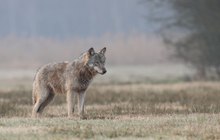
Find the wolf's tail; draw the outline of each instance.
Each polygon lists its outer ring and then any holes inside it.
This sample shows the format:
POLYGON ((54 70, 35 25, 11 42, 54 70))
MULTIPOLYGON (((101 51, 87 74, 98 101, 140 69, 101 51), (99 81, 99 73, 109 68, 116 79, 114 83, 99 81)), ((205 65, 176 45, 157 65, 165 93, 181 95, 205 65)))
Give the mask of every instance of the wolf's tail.
POLYGON ((32 89, 33 87, 32 92, 32 100, 33 106, 35 104, 37 100, 36 89, 36 80, 37 74, 39 70, 40 69, 38 69, 34 77, 33 81, 33 85, 32 89))
POLYGON ((36 96, 33 90, 32 94, 32 98, 33 106, 36 102, 36 96))
POLYGON ((37 96, 36 98, 36 92, 34 84, 33 85, 32 96, 32 100, 33 106, 35 104, 37 99, 36 100, 37 96))

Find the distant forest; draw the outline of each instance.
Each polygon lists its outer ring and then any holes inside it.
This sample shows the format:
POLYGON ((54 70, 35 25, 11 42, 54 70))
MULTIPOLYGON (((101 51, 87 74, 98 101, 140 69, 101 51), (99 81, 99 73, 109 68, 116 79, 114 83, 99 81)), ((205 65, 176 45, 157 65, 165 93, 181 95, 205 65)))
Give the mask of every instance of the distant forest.
POLYGON ((92 47, 98 50, 103 47, 107 47, 107 65, 144 65, 165 63, 170 61, 169 57, 172 52, 165 47, 161 39, 155 36, 151 36, 134 34, 129 36, 117 35, 112 36, 110 35, 106 35, 100 38, 89 38, 85 39, 77 38, 66 40, 62 40, 62 41, 54 39, 38 38, 22 38, 11 36, 0 39, 0 45, 1 49, 0 54, 0 68, 30 68, 37 67, 49 62, 60 61, 70 61, 76 58, 83 52, 92 47))

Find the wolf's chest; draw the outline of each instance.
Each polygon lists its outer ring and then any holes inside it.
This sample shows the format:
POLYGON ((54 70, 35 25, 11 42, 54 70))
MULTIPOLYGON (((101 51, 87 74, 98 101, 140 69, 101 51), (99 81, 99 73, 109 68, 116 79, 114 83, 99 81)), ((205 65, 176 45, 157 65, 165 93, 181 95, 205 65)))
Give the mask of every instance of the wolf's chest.
POLYGON ((81 87, 85 87, 86 89, 89 85, 91 80, 84 78, 79 78, 77 79, 78 85, 81 87))
POLYGON ((80 78, 79 79, 77 78, 73 84, 73 90, 80 93, 81 92, 85 92, 89 85, 91 80, 80 78))
POLYGON ((87 89, 93 78, 93 74, 85 67, 78 67, 80 66, 76 67, 75 68, 73 75, 73 89, 78 92, 83 92, 87 89))

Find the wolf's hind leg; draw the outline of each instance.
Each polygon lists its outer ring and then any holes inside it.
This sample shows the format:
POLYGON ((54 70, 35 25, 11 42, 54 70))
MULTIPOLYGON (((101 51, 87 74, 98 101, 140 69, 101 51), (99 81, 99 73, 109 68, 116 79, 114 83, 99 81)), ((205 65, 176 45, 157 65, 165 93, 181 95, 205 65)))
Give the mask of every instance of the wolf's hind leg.
POLYGON ((46 91, 43 91, 40 97, 36 102, 33 108, 32 115, 32 117, 36 117, 40 116, 40 115, 43 111, 46 106, 51 102, 54 97, 54 93, 49 90, 44 90, 46 91))

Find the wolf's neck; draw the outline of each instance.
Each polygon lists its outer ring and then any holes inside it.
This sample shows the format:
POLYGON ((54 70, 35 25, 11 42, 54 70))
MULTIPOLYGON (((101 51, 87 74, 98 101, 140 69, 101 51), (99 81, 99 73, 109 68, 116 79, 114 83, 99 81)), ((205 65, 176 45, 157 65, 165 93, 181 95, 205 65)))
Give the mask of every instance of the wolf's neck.
POLYGON ((83 64, 85 63, 78 63, 74 66, 76 66, 76 74, 79 81, 85 81, 83 82, 89 81, 93 79, 95 77, 96 73, 88 67, 83 64))

